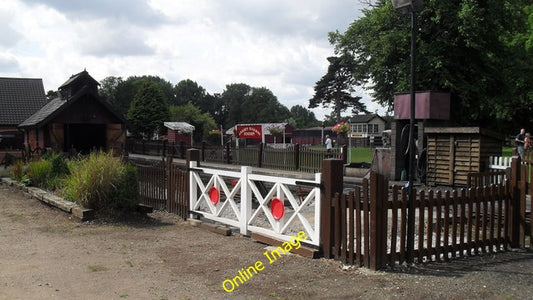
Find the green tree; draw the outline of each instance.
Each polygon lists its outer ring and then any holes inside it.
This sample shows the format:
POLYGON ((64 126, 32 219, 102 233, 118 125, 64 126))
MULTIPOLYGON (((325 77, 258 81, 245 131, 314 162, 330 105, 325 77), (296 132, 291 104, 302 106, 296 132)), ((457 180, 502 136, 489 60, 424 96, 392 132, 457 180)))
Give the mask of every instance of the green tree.
POLYGON ((243 115, 242 110, 242 105, 244 102, 247 95, 251 93, 252 88, 248 85, 243 83, 233 84, 226 85, 226 88, 221 95, 222 106, 221 109, 221 114, 225 116, 224 124, 224 128, 228 128, 236 124, 248 122, 243 115))
POLYGON ((309 101, 309 108, 315 108, 319 106, 326 107, 332 107, 337 122, 340 122, 341 118, 341 113, 350 107, 352 107, 352 113, 355 114, 359 112, 367 112, 365 104, 361 102, 361 96, 353 96, 353 88, 356 83, 350 71, 349 65, 340 57, 328 57, 329 64, 327 74, 322 77, 316 84, 314 88, 315 94, 309 101))
POLYGON ((305 128, 319 126, 322 124, 316 118, 313 112, 300 105, 296 105, 292 107, 291 107, 290 111, 291 115, 291 119, 294 120, 294 124, 290 124, 294 126, 297 128, 305 128))
POLYGON ((155 133, 161 133, 163 129, 163 122, 167 121, 169 117, 169 111, 162 92, 160 88, 156 83, 150 82, 144 82, 135 95, 125 118, 130 122, 132 132, 136 135, 140 134, 146 137, 150 137, 155 133))
POLYGON ((218 127, 209 113, 203 113, 195 106, 191 102, 181 106, 171 106, 169 110, 170 110, 170 120, 173 121, 186 122, 196 127, 193 134, 193 138, 195 142, 200 142, 207 137, 209 132, 218 127))
POLYGON ((100 81, 99 91, 99 95, 108 103, 119 112, 123 115, 125 111, 129 108, 129 104, 131 100, 124 103, 119 103, 119 100, 123 100, 117 97, 117 90, 119 85, 123 83, 123 81, 121 77, 109 76, 100 81))
MULTIPOLYGON (((452 119, 458 123, 500 127, 512 121, 524 122, 522 114, 532 115, 531 104, 532 76, 533 60, 526 50, 526 39, 519 39, 527 30, 525 8, 528 0, 508 0, 490 1, 456 0, 445 1, 427 0, 418 16, 416 31, 417 35, 416 90, 449 91, 452 96, 452 119)), ((351 24, 345 33, 330 33, 330 42, 335 45, 337 55, 341 57, 350 70, 354 81, 370 90, 376 101, 391 109, 394 93, 409 91, 410 39, 410 16, 394 10, 390 1, 377 1, 375 6, 363 11, 364 16, 351 24)))
POLYGON ((168 105, 175 102, 174 88, 171 83, 157 76, 148 76, 131 76, 124 80, 119 77, 108 77, 101 81, 101 85, 99 93, 113 106, 116 111, 124 115, 126 114, 134 97, 142 85, 146 82, 152 82, 159 86, 162 93, 165 104, 168 105))
POLYGON ((264 87, 259 88, 252 88, 251 92, 246 96, 241 104, 241 112, 245 117, 246 122, 256 123, 283 122, 290 117, 290 113, 288 109, 280 103, 275 95, 268 89, 264 87))
POLYGON ((184 105, 188 103, 191 103, 198 107, 201 111, 206 112, 210 111, 208 103, 205 103, 206 93, 205 89, 197 84, 197 83, 189 79, 180 81, 174 88, 175 95, 175 101, 170 105, 184 105))

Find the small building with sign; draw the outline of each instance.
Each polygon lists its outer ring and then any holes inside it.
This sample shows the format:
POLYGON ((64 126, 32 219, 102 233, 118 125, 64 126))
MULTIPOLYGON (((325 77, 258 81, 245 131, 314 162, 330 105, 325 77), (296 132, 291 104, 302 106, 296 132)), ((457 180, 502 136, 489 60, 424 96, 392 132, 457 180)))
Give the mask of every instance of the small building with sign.
POLYGON ((350 136, 352 140, 352 144, 358 147, 365 147, 373 145, 378 143, 381 144, 382 133, 385 129, 386 124, 385 120, 376 114, 366 114, 364 115, 357 115, 353 116, 350 120, 350 136))
POLYGON ((232 135, 235 139, 243 139, 247 140, 247 144, 252 144, 261 142, 264 143, 276 143, 280 144, 291 143, 292 137, 292 133, 294 129, 292 126, 286 123, 258 123, 254 124, 238 124, 226 131, 226 134, 232 135))

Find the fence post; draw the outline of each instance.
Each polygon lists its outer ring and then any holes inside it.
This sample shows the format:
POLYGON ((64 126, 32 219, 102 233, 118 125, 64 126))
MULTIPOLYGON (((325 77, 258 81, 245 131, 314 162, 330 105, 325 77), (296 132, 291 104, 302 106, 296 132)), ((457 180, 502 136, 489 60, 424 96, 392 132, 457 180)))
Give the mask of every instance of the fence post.
POLYGON ((167 140, 163 140, 163 145, 162 156, 164 157, 168 156, 166 155, 167 151, 167 140))
POLYGON ((225 147, 226 157, 225 161, 227 164, 231 164, 231 159, 230 154, 231 156, 231 149, 229 141, 228 143, 226 143, 225 147))
POLYGON ((294 147, 294 158, 295 170, 299 170, 300 166, 300 146, 299 144, 295 144, 294 147))
POLYGON ((205 161, 205 155, 206 145, 206 141, 202 141, 201 146, 201 161, 205 161))
POLYGON ((182 141, 180 143, 180 158, 186 158, 186 150, 185 143, 186 142, 182 141))
POLYGON ((166 187, 167 191, 165 199, 166 203, 165 202, 167 212, 171 212, 171 208, 170 206, 172 200, 173 202, 174 193, 175 193, 173 188, 174 186, 173 181, 174 183, 173 169, 172 164, 173 166, 173 160, 172 156, 168 156, 166 160, 165 170, 166 176, 166 187))
POLYGON ((197 162, 197 165, 199 168, 200 164, 200 153, 198 149, 190 148, 192 149, 188 149, 186 153, 186 168, 188 172, 190 167, 190 162, 193 161, 197 162))
POLYGON ((347 145, 343 145, 341 149, 342 157, 343 164, 346 164, 347 162, 347 157, 349 154, 347 152, 348 148, 347 145))
POLYGON ((263 159, 263 154, 264 144, 261 142, 260 144, 259 142, 258 149, 257 165, 260 169, 261 168, 263 164, 262 165, 263 159))
POLYGON ((334 225, 333 211, 332 207, 333 203, 333 199, 336 193, 342 194, 343 190, 343 164, 342 160, 336 159, 326 159, 322 161, 321 196, 321 200, 320 241, 319 245, 325 258, 331 258, 334 234, 335 230, 342 230, 339 228, 335 228, 334 225))
POLYGON ((520 183, 521 179, 520 177, 521 171, 521 160, 519 156, 517 156, 512 158, 510 175, 511 183, 511 195, 509 213, 508 219, 509 229, 508 235, 509 235, 511 247, 515 248, 519 246, 520 221, 519 219, 520 211, 519 207, 522 192, 520 183))
POLYGON ((248 228, 247 224, 251 216, 252 206, 252 191, 248 184, 248 178, 252 171, 252 168, 248 166, 241 166, 241 189, 240 210, 241 208, 240 233, 243 235, 249 235, 248 228))
POLYGON ((388 247, 386 242, 387 234, 387 222, 388 210, 386 203, 388 200, 388 184, 384 176, 375 172, 371 172, 370 175, 370 264, 369 268, 376 270, 381 269, 386 261, 386 255, 388 247))

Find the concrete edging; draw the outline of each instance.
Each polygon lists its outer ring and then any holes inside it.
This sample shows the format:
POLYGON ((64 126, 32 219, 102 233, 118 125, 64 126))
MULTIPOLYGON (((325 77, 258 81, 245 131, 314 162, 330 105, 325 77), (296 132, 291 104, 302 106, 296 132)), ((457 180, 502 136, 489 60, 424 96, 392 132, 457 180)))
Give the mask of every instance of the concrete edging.
POLYGON ((91 220, 95 218, 95 214, 94 210, 85 208, 73 202, 65 200, 57 195, 35 187, 28 187, 16 181, 6 177, 2 177, 0 180, 0 183, 8 186, 14 188, 21 190, 26 197, 36 199, 46 204, 57 208, 67 213, 71 214, 75 217, 81 221, 86 221, 91 220))

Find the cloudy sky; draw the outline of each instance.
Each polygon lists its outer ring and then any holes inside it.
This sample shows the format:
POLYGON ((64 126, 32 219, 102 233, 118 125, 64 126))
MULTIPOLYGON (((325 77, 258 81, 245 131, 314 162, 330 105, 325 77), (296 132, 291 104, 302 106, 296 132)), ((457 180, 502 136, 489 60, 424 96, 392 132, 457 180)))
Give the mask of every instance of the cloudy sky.
MULTIPOLYGON (((308 99, 312 97, 314 84, 325 74, 328 65, 326 58, 334 53, 327 39, 328 32, 337 30, 344 32, 351 22, 359 17, 361 5, 358 0, 115 0, 3 0, 0 9, 0 77, 19 77, 42 78, 46 91, 55 90, 72 75, 85 69, 98 81, 110 76, 126 77, 137 75, 155 75, 169 81, 174 85, 185 78, 195 81, 210 93, 222 93, 228 83, 245 83, 254 87, 266 87, 275 94, 280 102, 289 108, 297 104, 307 107, 308 99)), ((331 111, 316 109, 315 114, 320 119, 331 111)), ((374 111, 376 106, 368 102, 369 110, 374 111)))

